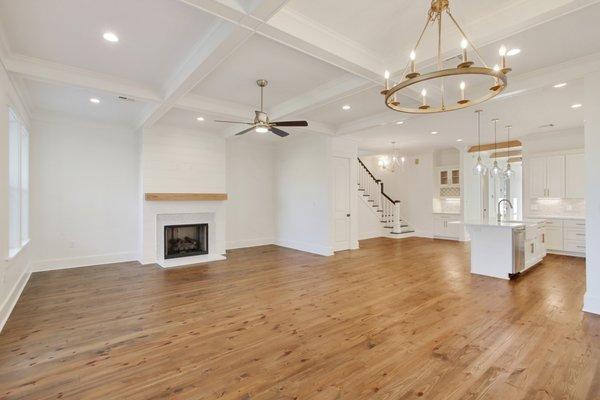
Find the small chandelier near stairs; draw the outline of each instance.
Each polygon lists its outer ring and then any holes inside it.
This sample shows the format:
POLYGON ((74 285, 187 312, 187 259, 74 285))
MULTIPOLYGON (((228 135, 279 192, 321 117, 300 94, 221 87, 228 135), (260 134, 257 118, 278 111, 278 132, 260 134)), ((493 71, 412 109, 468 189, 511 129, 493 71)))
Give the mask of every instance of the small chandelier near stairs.
POLYGON ((501 59, 501 66, 497 65, 492 68, 488 67, 477 49, 469 39, 450 11, 449 6, 449 0, 432 0, 425 26, 410 55, 410 60, 403 73, 404 78, 401 82, 396 84, 390 81, 390 73, 385 71, 385 88, 381 93, 385 98, 385 105, 393 110, 400 112, 419 114, 446 112, 461 109, 484 102, 500 94, 507 86, 507 74, 512 70, 507 65, 506 59, 507 53, 506 47, 502 46, 499 52, 501 59), (444 68, 442 56, 442 34, 443 18, 446 14, 463 38, 461 44, 462 51, 461 62, 454 68, 444 68), (416 68, 415 64, 418 48, 428 27, 437 24, 437 67, 435 71, 421 74, 416 68), (447 102, 445 82, 451 78, 467 78, 475 76, 488 78, 491 82, 482 96, 470 100, 466 95, 467 84, 463 79, 456 89, 460 90, 459 98, 447 102), (412 105, 405 101, 399 101, 397 94, 405 94, 416 87, 433 82, 438 83, 441 97, 439 104, 433 105, 427 100, 427 88, 421 88, 420 93, 419 105, 412 105), (470 47, 482 65, 478 66, 468 58, 468 47, 470 47))
POLYGON ((381 156, 378 161, 378 165, 382 171, 386 171, 395 172, 403 167, 406 160, 405 157, 399 155, 395 145, 397 143, 393 140, 391 143, 393 147, 393 151, 391 155, 381 156))

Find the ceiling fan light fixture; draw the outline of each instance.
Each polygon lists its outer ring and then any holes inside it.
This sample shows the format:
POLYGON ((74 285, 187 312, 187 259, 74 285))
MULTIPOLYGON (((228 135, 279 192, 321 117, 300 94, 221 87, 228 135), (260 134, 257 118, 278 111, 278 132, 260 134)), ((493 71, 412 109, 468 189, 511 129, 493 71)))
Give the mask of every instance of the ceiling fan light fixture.
POLYGON ((261 126, 257 127, 256 127, 255 131, 258 133, 266 133, 270 130, 268 128, 261 126))

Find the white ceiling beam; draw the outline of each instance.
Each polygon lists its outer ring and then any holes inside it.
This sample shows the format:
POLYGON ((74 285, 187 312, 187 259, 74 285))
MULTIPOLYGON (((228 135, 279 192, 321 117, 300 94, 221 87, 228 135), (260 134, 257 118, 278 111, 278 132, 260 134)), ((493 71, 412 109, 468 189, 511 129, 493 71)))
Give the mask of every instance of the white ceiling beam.
POLYGON ((275 13, 290 0, 254 0, 252 4, 252 12, 246 13, 238 8, 231 1, 205 0, 179 0, 188 4, 234 23, 234 24, 222 21, 218 22, 209 35, 196 46, 193 54, 185 63, 176 75, 165 84, 165 94, 163 102, 147 111, 142 117, 140 124, 140 128, 147 128, 153 125, 173 107, 177 104, 180 99, 187 94, 251 37, 256 29, 275 13))
POLYGON ((148 128, 154 124, 172 108, 176 105, 178 101, 204 79, 252 35, 247 29, 224 22, 219 22, 218 26, 212 31, 210 35, 197 46, 195 51, 180 70, 165 86, 165 94, 163 102, 153 107, 143 115, 140 124, 140 128, 148 128))
POLYGON ((254 114, 255 107, 243 104, 200 96, 192 93, 188 93, 176 102, 175 107, 181 109, 196 112, 200 114, 219 115, 228 118, 234 118, 243 121, 250 121, 254 114))
POLYGON ((157 92, 144 86, 107 75, 70 66, 51 62, 35 58, 18 55, 14 55, 4 60, 5 68, 10 72, 29 79, 46 83, 59 84, 102 91, 121 95, 141 101, 152 102, 161 102, 161 97, 157 92))

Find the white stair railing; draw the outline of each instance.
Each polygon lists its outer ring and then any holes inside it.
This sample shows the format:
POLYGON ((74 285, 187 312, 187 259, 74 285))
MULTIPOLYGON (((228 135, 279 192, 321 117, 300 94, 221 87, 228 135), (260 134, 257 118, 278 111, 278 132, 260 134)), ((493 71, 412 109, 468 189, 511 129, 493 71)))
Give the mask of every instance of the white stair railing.
POLYGON ((384 186, 382 181, 377 179, 369 170, 359 158, 358 160, 359 164, 358 179, 358 183, 359 189, 372 205, 381 216, 381 222, 387 227, 392 229, 391 233, 396 234, 402 233, 402 221, 400 213, 400 201, 394 200, 387 195, 384 190, 384 186))

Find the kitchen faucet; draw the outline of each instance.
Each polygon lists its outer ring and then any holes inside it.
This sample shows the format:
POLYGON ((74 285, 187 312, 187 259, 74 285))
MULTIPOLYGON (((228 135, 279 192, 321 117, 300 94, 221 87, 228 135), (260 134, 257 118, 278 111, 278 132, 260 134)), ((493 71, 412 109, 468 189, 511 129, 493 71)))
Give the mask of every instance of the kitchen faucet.
POLYGON ((510 207, 510 209, 513 209, 513 206, 509 199, 502 199, 498 202, 497 213, 497 220, 498 222, 502 222, 502 215, 500 209, 500 207, 503 202, 507 202, 510 207))

